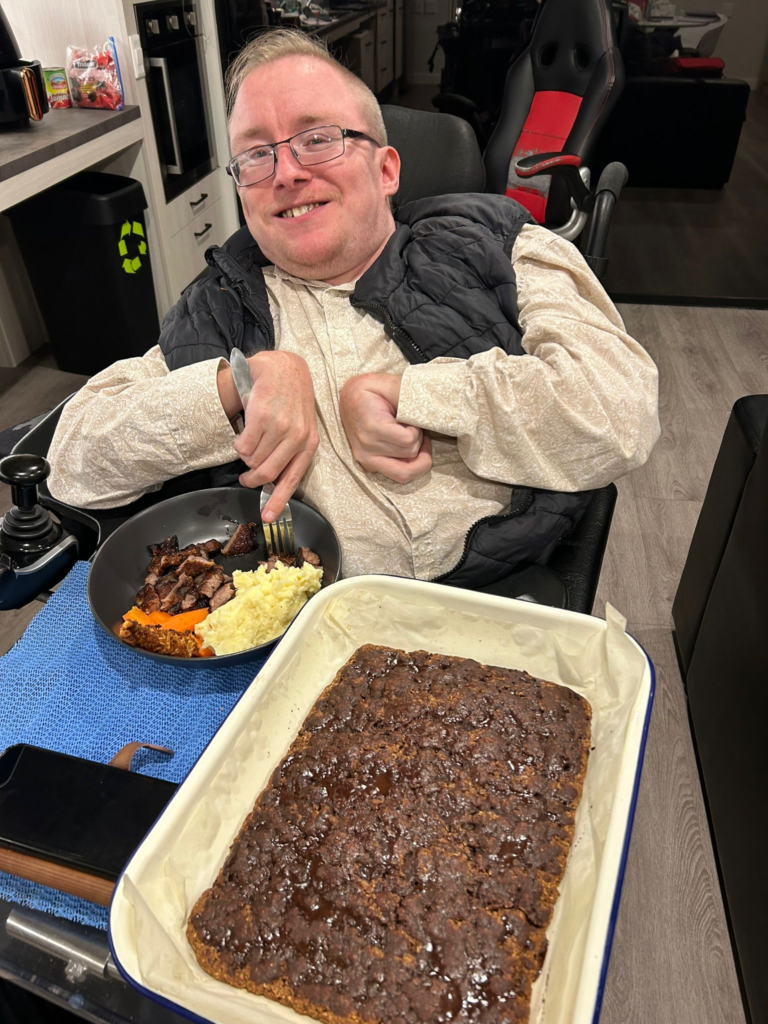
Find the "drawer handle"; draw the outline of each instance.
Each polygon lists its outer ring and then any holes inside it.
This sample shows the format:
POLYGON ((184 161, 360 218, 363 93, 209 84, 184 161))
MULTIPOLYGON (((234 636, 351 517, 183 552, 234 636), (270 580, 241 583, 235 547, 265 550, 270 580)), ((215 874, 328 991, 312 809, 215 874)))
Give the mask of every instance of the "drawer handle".
POLYGON ((190 201, 189 205, 192 207, 196 207, 206 199, 208 198, 208 193, 202 193, 200 197, 197 201, 190 201))
POLYGON ((212 227, 212 223, 206 223, 203 229, 198 232, 194 232, 194 237, 199 238, 206 234, 212 227))

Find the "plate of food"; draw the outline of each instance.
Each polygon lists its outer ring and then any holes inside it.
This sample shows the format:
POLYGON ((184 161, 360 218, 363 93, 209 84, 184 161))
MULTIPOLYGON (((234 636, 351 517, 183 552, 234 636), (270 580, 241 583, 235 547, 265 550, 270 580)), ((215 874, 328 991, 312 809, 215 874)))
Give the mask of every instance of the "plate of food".
POLYGON ((335 531, 323 516, 298 500, 290 500, 296 552, 268 552, 260 520, 260 491, 235 487, 204 490, 173 497, 136 515, 113 533, 95 555, 88 582, 88 598, 94 617, 110 638, 146 657, 194 668, 245 661, 277 641, 310 597, 340 577, 341 553, 335 531))

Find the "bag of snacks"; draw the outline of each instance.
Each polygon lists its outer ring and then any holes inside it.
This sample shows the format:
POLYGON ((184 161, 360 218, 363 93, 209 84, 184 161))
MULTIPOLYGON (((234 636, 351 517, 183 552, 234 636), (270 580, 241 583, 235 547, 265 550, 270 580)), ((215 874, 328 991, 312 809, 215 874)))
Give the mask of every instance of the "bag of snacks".
POLYGON ((70 85, 70 90, 73 104, 80 107, 119 110, 124 107, 124 93, 114 40, 111 36, 102 47, 92 50, 71 46, 67 47, 67 69, 70 85))

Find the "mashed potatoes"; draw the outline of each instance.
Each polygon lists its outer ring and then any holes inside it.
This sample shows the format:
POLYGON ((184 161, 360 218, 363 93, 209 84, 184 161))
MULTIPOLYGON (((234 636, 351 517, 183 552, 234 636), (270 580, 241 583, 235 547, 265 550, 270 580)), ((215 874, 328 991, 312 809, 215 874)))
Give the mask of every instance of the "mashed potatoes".
POLYGON ((285 566, 280 562, 267 574, 265 565, 254 571, 246 572, 234 570, 233 581, 236 592, 235 597, 211 614, 195 627, 195 633, 218 655, 237 653, 262 644, 280 636, 309 598, 320 589, 323 570, 306 563, 300 568, 285 566))

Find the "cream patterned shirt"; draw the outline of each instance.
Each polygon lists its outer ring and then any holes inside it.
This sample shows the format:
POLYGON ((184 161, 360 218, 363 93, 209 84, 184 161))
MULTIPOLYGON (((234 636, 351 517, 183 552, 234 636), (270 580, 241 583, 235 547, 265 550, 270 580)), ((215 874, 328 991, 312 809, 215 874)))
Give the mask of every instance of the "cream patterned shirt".
MULTIPOLYGON (((439 358, 427 364, 410 365, 376 319, 352 307, 349 298, 355 283, 336 286, 300 280, 272 267, 265 274, 278 348, 300 354, 308 363, 316 395, 319 447, 296 495, 326 515, 340 536, 345 577, 370 572, 430 579, 451 569, 462 554, 466 532, 478 518, 500 512, 509 502, 511 483, 570 491, 602 486, 644 462, 659 435, 656 367, 641 346, 626 334, 618 313, 574 246, 541 227, 525 225, 512 250, 525 356, 508 356, 498 347, 467 359, 439 358), (398 419, 431 432, 433 470, 410 484, 398 484, 378 474, 368 474, 354 461, 339 414, 339 393, 346 380, 359 373, 403 373, 398 419)), ((65 408, 50 449, 50 489, 58 499, 81 507, 106 508, 126 504, 174 475, 231 461, 235 434, 218 399, 216 376, 222 361, 217 358, 170 372, 158 346, 142 357, 120 361, 92 378, 65 408)))

